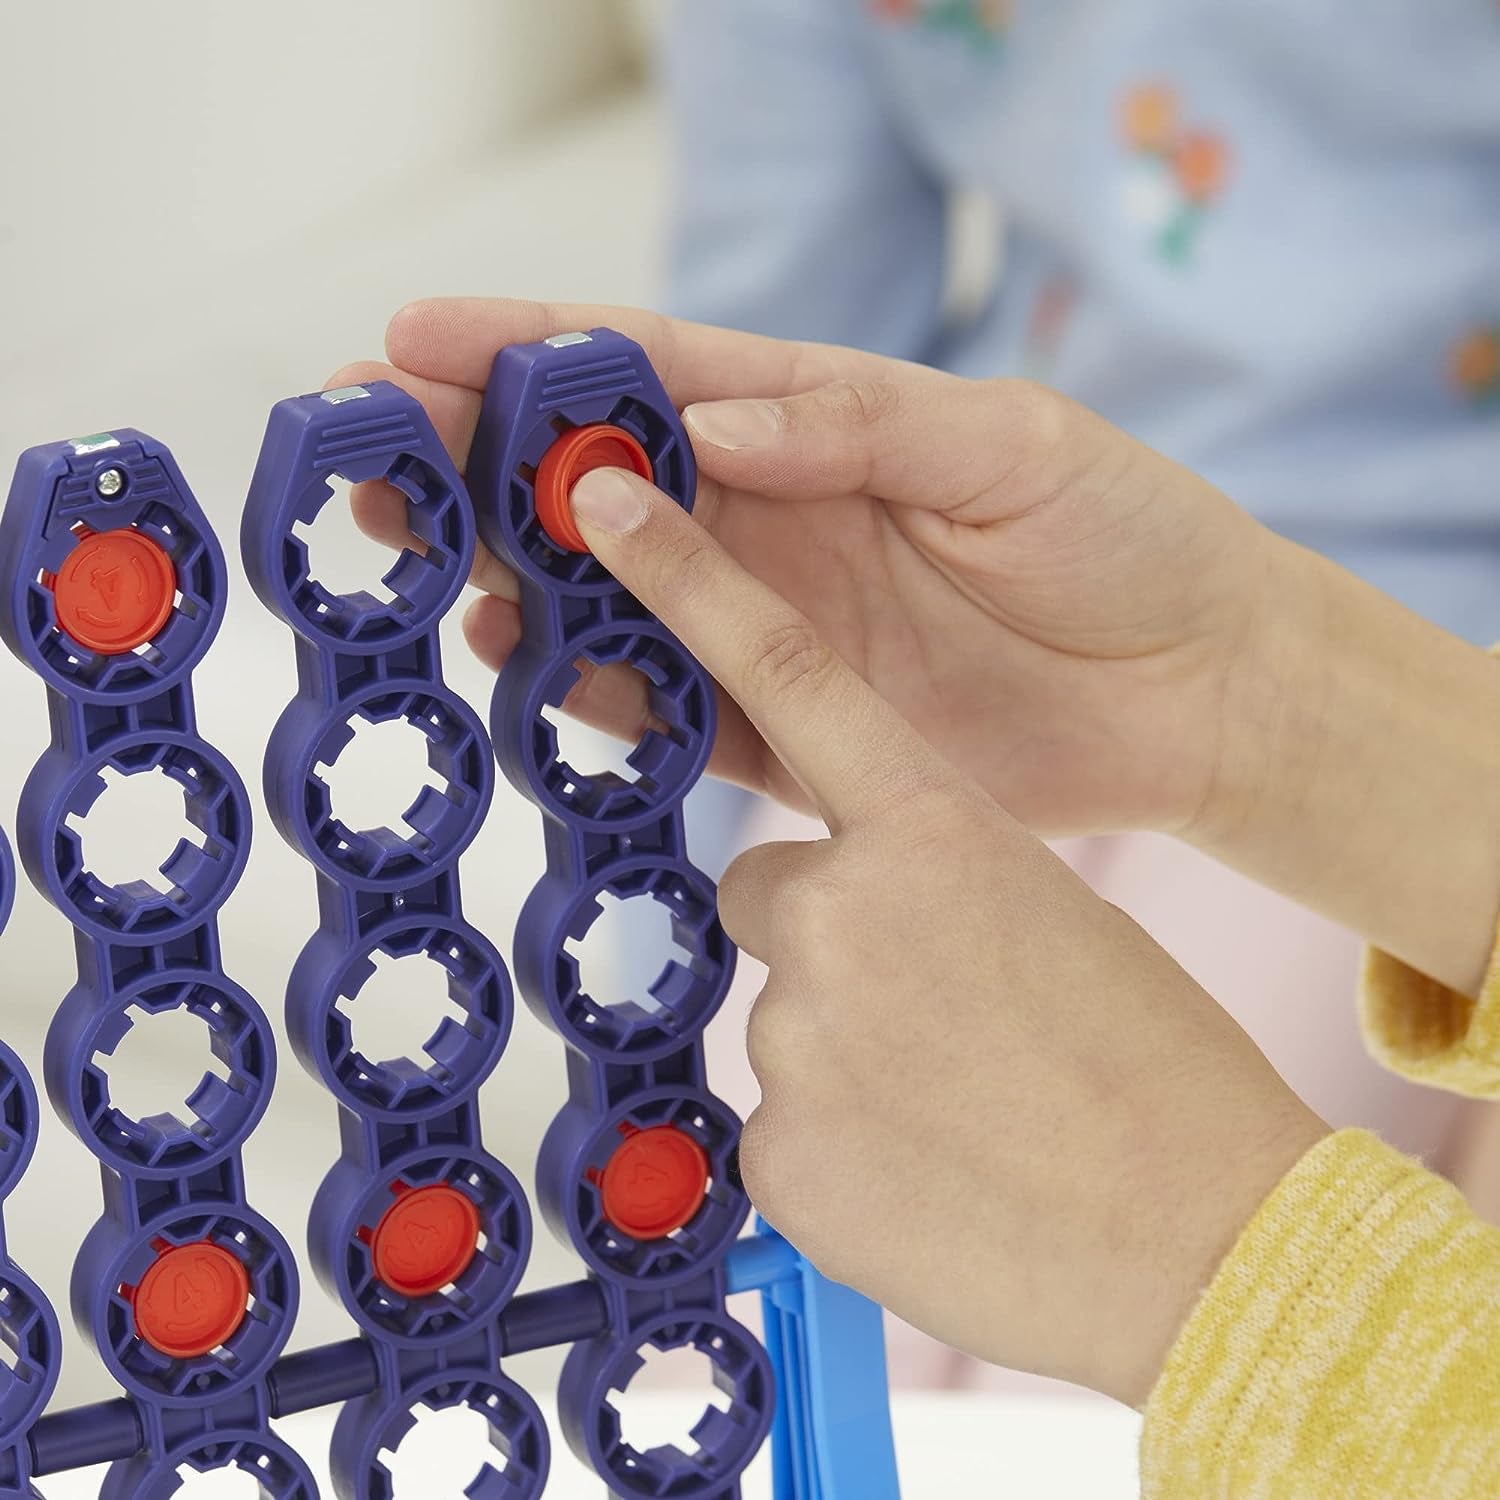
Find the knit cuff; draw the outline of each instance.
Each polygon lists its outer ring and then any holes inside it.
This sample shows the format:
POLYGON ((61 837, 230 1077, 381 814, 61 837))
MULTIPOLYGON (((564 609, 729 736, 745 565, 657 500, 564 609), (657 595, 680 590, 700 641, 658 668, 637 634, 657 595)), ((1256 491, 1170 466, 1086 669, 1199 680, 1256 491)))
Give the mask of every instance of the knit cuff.
MULTIPOLYGON (((1455 1189, 1364 1131, 1347 1130, 1326 1137, 1298 1163, 1267 1199, 1222 1265, 1171 1351, 1148 1406, 1140 1454, 1145 1497, 1278 1497, 1435 1493, 1402 1485, 1444 1464, 1423 1454, 1427 1443, 1451 1442, 1463 1413, 1433 1411, 1428 1403, 1454 1400, 1431 1370, 1455 1321, 1461 1338, 1479 1338, 1493 1315, 1469 1308, 1450 1274, 1467 1266, 1484 1297, 1495 1291, 1500 1254, 1494 1234, 1476 1221, 1455 1189), (1387 1474, 1402 1476, 1395 1488, 1384 1488, 1387 1474)), ((1470 1369, 1466 1399, 1500 1400, 1500 1380, 1470 1369)))
POLYGON ((1500 1098, 1500 946, 1497 942, 1477 1001, 1446 987, 1377 949, 1367 950, 1360 985, 1359 1004, 1361 1025, 1369 1051, 1384 1067, 1418 1082, 1474 1097, 1500 1098))

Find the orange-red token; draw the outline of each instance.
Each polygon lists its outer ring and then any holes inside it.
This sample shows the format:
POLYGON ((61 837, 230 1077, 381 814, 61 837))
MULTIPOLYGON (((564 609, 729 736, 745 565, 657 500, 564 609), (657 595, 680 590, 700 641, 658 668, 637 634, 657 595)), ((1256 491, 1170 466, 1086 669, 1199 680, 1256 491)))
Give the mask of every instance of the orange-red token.
POLYGON ((647 480, 654 478, 651 462, 640 442, 629 432, 606 422, 571 428, 554 442, 540 462, 534 482, 536 511, 542 527, 553 543, 565 550, 582 553, 589 550, 574 520, 570 499, 573 486, 586 472, 603 467, 628 468, 647 480))
POLYGON ((456 1281, 471 1263, 477 1251, 481 1223, 477 1207, 467 1195, 450 1186, 439 1184, 413 1189, 397 1183, 397 1201, 387 1210, 369 1240, 376 1274, 387 1286, 406 1297, 427 1296, 456 1281))
POLYGON ((223 1247, 206 1240, 175 1247, 164 1246, 136 1289, 126 1291, 132 1301, 137 1333, 145 1342, 173 1359, 199 1358, 227 1342, 240 1327, 246 1315, 250 1293, 249 1275, 241 1261, 223 1247))
POLYGON ((660 1126, 630 1132, 597 1178, 605 1216, 620 1231, 637 1240, 661 1239, 687 1224, 699 1210, 705 1198, 710 1177, 709 1159, 698 1143, 674 1126, 660 1126))
POLYGON ((150 642, 167 622, 174 606, 177 583, 173 561, 158 543, 131 527, 102 532, 83 532, 51 582, 58 625, 79 644, 101 655, 122 655, 150 642))

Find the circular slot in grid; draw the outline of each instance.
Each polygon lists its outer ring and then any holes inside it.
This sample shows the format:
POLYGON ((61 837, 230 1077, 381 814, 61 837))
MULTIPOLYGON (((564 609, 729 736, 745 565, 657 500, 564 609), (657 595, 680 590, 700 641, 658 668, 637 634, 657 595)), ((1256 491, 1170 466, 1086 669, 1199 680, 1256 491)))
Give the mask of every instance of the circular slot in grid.
POLYGON ((708 1094, 660 1088, 637 1095, 603 1121, 570 1104, 558 1117, 543 1144, 539 1173, 544 1211, 556 1234, 574 1244, 591 1269, 608 1278, 637 1286, 657 1286, 688 1278, 717 1260, 735 1240, 748 1215, 748 1199, 733 1183, 731 1164, 740 1133, 740 1121, 720 1102, 708 1094))
POLYGON ((0 1338, 5 1356, 0 1359, 0 1444, 27 1428, 43 1410, 57 1382, 62 1354, 61 1332, 55 1313, 43 1293, 8 1260, 0 1260, 0 1338))
MULTIPOLYGON (((225 757, 194 736, 173 734, 130 735, 80 767, 66 769, 48 795, 37 795, 38 787, 30 787, 22 805, 23 828, 39 853, 42 880, 50 897, 86 935, 103 941, 166 942, 208 919, 228 897, 248 857, 250 814, 247 792, 225 757), (73 820, 84 820, 106 787, 106 770, 127 777, 159 770, 182 788, 186 817, 202 840, 182 839, 159 869, 163 888, 147 882, 105 883, 88 866, 84 837, 73 820)), ((38 770, 50 771, 54 763, 45 757, 38 770)))
POLYGON ((482 826, 493 792, 493 761, 483 725, 472 709, 453 694, 425 685, 392 686, 386 683, 343 707, 325 723, 301 756, 292 784, 298 788, 290 809, 295 840, 318 868, 335 880, 378 889, 395 889, 423 879, 456 861, 482 826), (355 722, 376 725, 404 722, 424 737, 432 782, 422 787, 402 817, 402 828, 354 829, 339 817, 327 778, 355 736, 355 722))
POLYGON ((74 1300, 77 1319, 89 1331, 106 1365, 129 1393, 148 1399, 197 1403, 217 1400, 254 1383, 277 1357, 291 1332, 297 1293, 295 1261, 283 1237, 262 1217, 243 1205, 227 1206, 161 1220, 135 1233, 121 1246, 113 1225, 104 1220, 89 1237, 74 1269, 74 1300), (192 1353, 216 1330, 221 1340, 200 1353, 192 1353), (240 1287, 246 1289, 243 1306, 234 1306, 240 1287), (149 1298, 150 1311, 139 1313, 144 1298, 149 1298))
POLYGON ((517 961, 528 1003, 572 1045, 602 1062, 645 1061, 673 1051, 698 1035, 720 1006, 733 976, 735 953, 717 918, 714 885, 689 865, 656 857, 631 860, 627 857, 576 894, 546 879, 532 893, 520 918, 516 945, 517 961), (655 981, 642 994, 611 1000, 585 990, 578 960, 570 945, 579 945, 603 912, 601 897, 622 901, 653 899, 669 912, 676 954, 667 960, 655 981))
POLYGON ((480 933, 459 920, 415 921, 399 917, 368 934, 365 946, 341 959, 327 934, 316 935, 296 964, 288 990, 287 1017, 290 1038, 300 1058, 346 1106, 358 1113, 409 1119, 453 1107, 474 1092, 493 1069, 508 1039, 513 1016, 513 999, 508 974, 496 949, 480 933), (376 960, 430 960, 446 977, 450 1013, 440 1017, 419 1058, 371 1059, 355 1046, 353 1019, 363 989, 376 972, 376 960))
POLYGON ((407 520, 418 546, 405 548, 382 578, 379 592, 336 593, 315 578, 304 532, 334 495, 331 484, 320 476, 302 493, 293 509, 292 524, 282 537, 275 589, 289 618, 299 619, 305 634, 334 646, 361 651, 388 650, 407 643, 433 628, 460 594, 468 575, 474 551, 474 524, 467 500, 434 468, 410 454, 398 455, 383 475, 338 473, 330 477, 365 480, 380 477, 407 497, 407 520))
POLYGON ((70 814, 66 824, 83 842, 90 872, 106 887, 144 885, 164 894, 169 887, 159 872, 160 867, 181 842, 197 843, 198 831, 188 820, 182 786, 159 769, 150 769, 126 776, 107 765, 100 774, 105 786, 85 816, 70 814))
POLYGON ((245 992, 221 977, 212 981, 168 974, 122 993, 103 1006, 91 990, 75 989, 58 1011, 49 1034, 46 1062, 47 1084, 56 1105, 78 1135, 109 1165, 128 1173, 168 1178, 213 1164, 242 1146, 265 1111, 274 1077, 274 1039, 267 1019, 245 992), (152 1028, 151 1018, 175 1013, 193 1018, 205 1027, 213 1061, 175 1109, 137 1117, 128 1113, 111 1097, 110 1062, 134 1027, 152 1028))
POLYGON ((496 734, 520 763, 518 788, 566 823, 594 831, 617 830, 661 815, 677 805, 701 776, 713 743, 717 711, 712 684, 705 670, 660 626, 612 624, 580 634, 531 681, 518 708, 511 707, 515 689, 508 681, 497 687, 496 734), (557 729, 547 718, 548 710, 560 708, 580 676, 581 664, 600 669, 633 668, 645 682, 648 716, 639 740, 627 757, 628 776, 612 771, 587 775, 570 764, 561 753, 557 729))
POLYGON ((25 655, 52 686, 93 699, 159 692, 191 671, 211 642, 222 617, 226 578, 224 560, 216 541, 193 518, 157 502, 145 504, 132 517, 118 507, 133 491, 129 481, 107 511, 76 521, 71 530, 36 544, 31 573, 17 593, 25 655))
POLYGON ((611 1392, 609 1400, 619 1413, 623 1440, 638 1452, 648 1452, 661 1446, 673 1446, 686 1453, 695 1449, 691 1431, 708 1407, 728 1411, 731 1399, 715 1383, 715 1369, 704 1354, 689 1346, 660 1351, 648 1344, 641 1352, 642 1369, 623 1392, 611 1392))
POLYGON ((406 525, 408 497, 376 480, 367 490, 388 513, 381 516, 381 532, 392 532, 392 541, 376 540, 356 518, 355 485, 343 475, 335 474, 325 477, 330 493, 310 522, 294 521, 291 529, 307 548, 310 574, 335 598, 366 593, 382 603, 392 603, 396 596, 384 582, 384 575, 399 554, 399 546, 393 545, 398 527, 402 546, 413 542, 406 525))
POLYGON ((774 1406, 774 1383, 767 1354, 745 1329, 724 1314, 679 1309, 644 1323, 633 1332, 634 1344, 602 1339, 575 1347, 565 1363, 559 1395, 561 1420, 571 1448, 603 1477, 620 1500, 718 1500, 751 1462, 769 1430, 774 1406), (689 1435, 692 1452, 670 1443, 642 1451, 625 1440, 618 1403, 644 1365, 644 1350, 667 1351, 693 1348, 707 1358, 720 1399, 708 1403, 689 1435))
POLYGON ((433 1495, 432 1474, 418 1467, 427 1433, 417 1430, 442 1413, 459 1410, 477 1413, 484 1425, 475 1432, 488 1444, 474 1452, 475 1468, 461 1492, 471 1500, 537 1500, 543 1494, 550 1463, 550 1446, 541 1413, 525 1390, 501 1374, 457 1369, 430 1376, 407 1389, 396 1404, 372 1398, 347 1405, 336 1423, 331 1454, 336 1489, 372 1500, 426 1500, 433 1495))
POLYGON ((305 1460, 271 1433, 231 1429, 214 1433, 210 1438, 175 1449, 164 1459, 144 1455, 112 1465, 100 1490, 100 1500, 184 1500, 203 1491, 200 1477, 232 1471, 246 1475, 257 1486, 249 1491, 263 1500, 317 1500, 318 1489, 305 1460))
MULTIPOLYGON (((514 470, 500 479, 506 493, 501 522, 505 550, 521 569, 542 584, 580 594, 602 594, 620 587, 591 554, 553 540, 543 515, 551 515, 555 526, 560 518, 556 504, 546 500, 539 509, 539 488, 548 493, 551 487, 541 474, 557 444, 580 441, 570 436, 581 429, 559 414, 535 427, 524 440, 514 470)), ((674 418, 669 421, 648 404, 627 396, 602 415, 600 423, 615 429, 644 453, 657 486, 690 510, 696 486, 696 470, 689 447, 674 418)), ((570 505, 562 512, 571 524, 570 505)))
POLYGON ((18 1183, 31 1160, 36 1146, 38 1119, 36 1092, 29 1075, 13 1050, 0 1042, 0 1198, 7 1196, 18 1183))
POLYGON ((514 1176, 485 1152, 461 1150, 443 1154, 419 1151, 398 1159, 372 1181, 343 1161, 330 1174, 315 1206, 311 1242, 313 1262, 321 1277, 367 1331, 380 1338, 415 1345, 446 1340, 462 1329, 487 1327, 516 1289, 529 1255, 532 1229, 524 1195, 514 1176))

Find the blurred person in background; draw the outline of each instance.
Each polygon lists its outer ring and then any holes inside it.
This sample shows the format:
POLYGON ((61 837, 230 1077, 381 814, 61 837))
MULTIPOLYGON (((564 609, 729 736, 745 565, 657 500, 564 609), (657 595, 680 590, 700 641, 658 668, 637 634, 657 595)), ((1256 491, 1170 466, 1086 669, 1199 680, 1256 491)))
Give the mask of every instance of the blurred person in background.
MULTIPOLYGON (((1500 637, 1500 6, 1467 0, 1422 19, 1406 6, 1372 6, 1338 17, 1284 0, 1048 0, 683 0, 670 11, 663 37, 676 169, 669 306, 677 315, 769 334, 858 346, 977 377, 1026 375, 1057 387, 1208 478, 1278 531, 1329 556, 1454 633, 1484 644, 1500 637), (959 304, 950 296, 955 202, 962 195, 999 213, 998 275, 959 304)), ((1355 938, 1164 837, 1130 835, 1075 841, 1062 850, 1102 895, 1129 911, 1234 1013, 1287 1079, 1331 1125, 1366 1124, 1459 1180, 1481 1212, 1500 1209, 1500 1143, 1488 1114, 1382 1073, 1362 1052, 1353 1011, 1326 998, 1354 992, 1355 938)), ((720 868, 742 843, 776 835, 777 814, 720 785, 695 792, 718 840, 702 862, 720 868)), ((963 1385, 997 1377, 904 1329, 896 1331, 891 1361, 898 1380, 963 1385)))

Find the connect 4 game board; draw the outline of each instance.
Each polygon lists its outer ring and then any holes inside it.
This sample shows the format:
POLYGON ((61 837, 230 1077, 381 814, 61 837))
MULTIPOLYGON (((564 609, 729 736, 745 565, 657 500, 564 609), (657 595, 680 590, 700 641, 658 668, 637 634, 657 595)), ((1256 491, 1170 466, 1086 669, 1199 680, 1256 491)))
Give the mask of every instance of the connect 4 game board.
MULTIPOLYGON (((335 1407, 331 1462, 338 1495, 384 1500, 397 1494, 388 1463, 421 1409, 471 1408, 488 1421, 493 1448, 463 1493, 473 1500, 528 1500, 545 1492, 553 1440, 534 1400, 505 1370, 512 1354, 567 1345, 558 1403, 562 1437, 620 1500, 727 1500, 766 1440, 782 1500, 892 1500, 896 1493, 878 1309, 820 1275, 767 1225, 754 1226, 734 1166, 739 1123, 706 1080, 701 1034, 729 987, 736 956, 717 919, 714 887, 686 858, 682 800, 704 769, 714 733, 713 686, 680 644, 587 553, 567 498, 575 477, 601 463, 635 468, 688 508, 695 493, 694 458, 676 414, 639 346, 602 328, 503 350, 496 361, 465 485, 417 402, 383 383, 292 398, 274 408, 244 514, 243 563, 259 598, 292 629, 298 690, 271 732, 263 779, 274 826, 314 867, 305 896, 288 892, 287 921, 305 910, 310 937, 288 980, 285 1022, 294 1052, 330 1094, 328 1160, 307 1229, 311 1265, 355 1325, 347 1340, 288 1354, 301 1292, 289 1239, 257 1210, 240 1152, 271 1103, 277 1046, 263 1007, 225 972, 216 919, 250 856, 251 805, 241 775, 197 730, 192 679, 224 619, 227 573, 221 546, 167 448, 130 429, 32 449, 21 458, 0 529, 1 634, 45 686, 52 735, 21 796, 16 842, 25 872, 74 928, 78 979, 51 1022, 42 1070, 52 1105, 101 1163, 102 1211, 73 1266, 72 1317, 122 1391, 93 1407, 48 1411, 62 1352, 59 1321, 44 1295, 0 1246, 0 1497, 36 1496, 42 1476, 107 1462, 103 1497, 165 1500, 201 1473, 238 1467, 272 1500, 315 1495, 309 1464, 271 1429, 274 1417, 335 1407), (478 1092, 501 1061, 514 1020, 510 970, 486 931, 482 880, 461 888, 459 861, 492 807, 495 763, 543 819, 547 868, 518 921, 513 958, 521 997, 566 1051, 568 1094, 535 1168, 535 1198, 548 1229, 576 1251, 583 1273, 571 1284, 518 1295, 534 1232, 531 1195, 483 1141, 478 1092), (313 576, 300 531, 330 498, 333 478, 388 481, 406 496, 414 545, 389 570, 385 597, 333 594, 313 576), (197 838, 179 843, 155 884, 108 885, 91 870, 75 823, 115 776, 160 771, 179 785, 197 838), (517 572, 523 593, 524 641, 499 680, 488 724, 444 683, 437 626, 466 586, 478 538, 517 572), (563 757, 545 710, 562 702, 582 663, 632 665, 649 683, 653 726, 629 755, 630 774, 580 775, 563 757), (208 1026, 219 1063, 176 1114, 134 1119, 111 1098, 109 1060, 137 1016, 185 1010, 208 1026), (424 735, 434 775, 396 828, 357 829, 341 821, 324 777, 361 722, 405 721, 424 735), (421 955, 442 968, 455 1009, 416 1058, 376 1061, 357 1050, 349 1016, 379 956, 421 955), (568 947, 599 917, 601 899, 642 896, 667 908, 679 952, 644 995, 592 995, 568 947), (651 1348, 700 1350, 721 1392, 682 1447, 632 1448, 615 1405, 651 1348), (766 1333, 759 1341, 725 1309, 729 1293, 761 1291, 766 1333)), ((0 1198, 18 1182, 35 1145, 38 1099, 20 1059, 0 1045, 0 1198)), ((0 842, 0 920, 10 909, 15 865, 0 842)))

